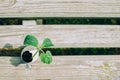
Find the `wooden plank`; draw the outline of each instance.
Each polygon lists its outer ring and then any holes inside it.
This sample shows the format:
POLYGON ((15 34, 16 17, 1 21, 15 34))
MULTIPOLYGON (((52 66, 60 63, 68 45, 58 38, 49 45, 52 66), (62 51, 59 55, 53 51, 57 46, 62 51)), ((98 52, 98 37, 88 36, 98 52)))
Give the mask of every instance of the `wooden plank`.
POLYGON ((35 20, 23 20, 23 23, 21 24, 26 25, 32 25, 30 26, 34 25, 38 25, 37 24, 35 20))
POLYGON ((120 17, 120 0, 29 0, 31 1, 27 0, 0 0, 0 17, 8 17, 6 18, 11 17, 120 17))
POLYGON ((55 46, 53 47, 63 47, 61 48, 68 47, 101 47, 120 47, 120 26, 118 25, 37 25, 35 26, 25 25, 23 26, 1 26, 0 29, 0 47, 2 48, 7 46, 15 47, 15 48, 23 45, 23 41, 26 35, 29 34, 35 35, 38 39, 40 43, 41 44, 45 37, 46 38, 50 38, 54 44, 55 46))
POLYGON ((35 62, 31 64, 31 68, 27 69, 25 64, 21 63, 21 61, 20 57, 0 57, 0 79, 3 80, 119 80, 120 78, 120 57, 119 55, 117 56, 55 56, 54 55, 52 64, 48 65, 44 64, 38 60, 35 62))

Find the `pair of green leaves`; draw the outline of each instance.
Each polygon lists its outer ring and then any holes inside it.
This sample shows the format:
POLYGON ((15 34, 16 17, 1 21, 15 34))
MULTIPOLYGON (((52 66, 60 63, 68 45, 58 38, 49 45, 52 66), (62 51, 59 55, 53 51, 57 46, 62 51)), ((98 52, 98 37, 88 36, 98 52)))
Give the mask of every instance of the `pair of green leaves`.
POLYGON ((48 64, 50 64, 52 61, 52 55, 50 51, 48 50, 47 50, 45 55, 43 52, 40 56, 42 62, 48 64))
MULTIPOLYGON (((24 43, 24 45, 29 46, 29 45, 32 46, 36 47, 37 49, 49 47, 54 46, 52 42, 49 38, 45 38, 41 46, 39 46, 39 42, 35 36, 31 35, 27 35, 25 38, 24 43)), ((52 61, 52 55, 50 51, 48 49, 47 51, 43 53, 44 52, 41 53, 40 58, 43 63, 50 64, 52 61)))
MULTIPOLYGON (((25 45, 27 46, 28 45, 35 46, 33 47, 39 48, 39 43, 36 37, 32 35, 28 35, 25 37, 24 44, 25 45)), ((49 38, 45 38, 41 46, 41 48, 49 47, 54 46, 52 42, 49 38)))

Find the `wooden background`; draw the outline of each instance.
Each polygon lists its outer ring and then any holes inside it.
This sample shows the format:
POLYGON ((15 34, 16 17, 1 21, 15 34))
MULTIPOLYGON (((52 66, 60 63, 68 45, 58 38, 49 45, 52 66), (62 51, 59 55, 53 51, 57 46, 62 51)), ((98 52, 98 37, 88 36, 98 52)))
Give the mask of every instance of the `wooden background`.
POLYGON ((59 79, 64 80, 119 80, 120 78, 120 56, 55 56, 54 55, 52 64, 48 65, 41 63, 39 60, 34 63, 31 64, 31 68, 26 68, 26 65, 22 63, 20 57, 0 57, 0 71, 1 69, 0 75, 0 79, 3 80, 61 80, 59 79))
MULTIPOLYGON (((26 64, 23 64, 20 57, 1 56, 0 59, 0 80, 120 80, 120 57, 119 55, 99 56, 82 56, 78 55, 80 56, 54 56, 53 59, 53 63, 49 65, 44 64, 40 62, 39 61, 39 60, 34 63, 31 64, 31 68, 26 68, 26 64)), ((26 35, 28 34, 32 34, 36 36, 40 41, 40 43, 42 43, 41 41, 46 37, 52 38, 51 39, 55 45, 54 47, 60 48, 79 47, 83 48, 88 47, 88 48, 97 47, 108 48, 108 47, 112 48, 116 48, 120 47, 120 26, 118 25, 37 25, 35 21, 35 20, 31 21, 23 21, 23 25, 9 25, 5 26, 1 25, 0 28, 0 48, 1 50, 6 49, 6 50, 13 49, 19 49, 17 48, 23 45, 23 41, 26 35), (11 48, 9 47, 14 46, 11 48)), ((47 17, 74 17, 81 18, 79 17, 104 18, 120 18, 120 1, 118 0, 0 0, 0 18, 34 18, 38 17, 42 18, 42 17, 46 18, 47 17)), ((0 54, 3 54, 2 50, 0 54)))
POLYGON ((29 0, 31 1, 27 0, 0 0, 0 17, 120 17, 120 1, 118 0, 29 0))

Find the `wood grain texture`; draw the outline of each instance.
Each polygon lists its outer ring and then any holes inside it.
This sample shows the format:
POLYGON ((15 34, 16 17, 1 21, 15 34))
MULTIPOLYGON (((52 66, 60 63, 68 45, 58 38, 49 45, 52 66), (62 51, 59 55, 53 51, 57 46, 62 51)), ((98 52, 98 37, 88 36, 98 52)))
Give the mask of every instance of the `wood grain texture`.
POLYGON ((9 7, 14 5, 16 1, 17 0, 0 0, 0 8, 3 7, 9 7))
POLYGON ((0 0, 0 17, 8 17, 6 18, 11 17, 120 17, 120 0, 29 0, 31 1, 27 0, 0 0))
POLYGON ((29 34, 35 35, 38 39, 40 43, 41 44, 45 37, 46 38, 50 38, 54 44, 55 46, 53 47, 63 47, 61 48, 68 47, 120 47, 120 26, 118 25, 37 25, 35 26, 25 25, 23 26, 1 26, 0 29, 0 48, 8 46, 15 47, 15 48, 23 45, 23 42, 26 35, 29 34))
POLYGON ((34 26, 32 25, 37 25, 36 21, 34 20, 23 20, 22 24, 25 25, 29 25, 34 26))
POLYGON ((0 57, 0 80, 120 80, 120 56, 55 56, 54 55, 52 64, 48 65, 44 64, 38 60, 34 63, 31 64, 31 68, 27 69, 25 64, 21 63, 21 61, 20 57, 0 57))

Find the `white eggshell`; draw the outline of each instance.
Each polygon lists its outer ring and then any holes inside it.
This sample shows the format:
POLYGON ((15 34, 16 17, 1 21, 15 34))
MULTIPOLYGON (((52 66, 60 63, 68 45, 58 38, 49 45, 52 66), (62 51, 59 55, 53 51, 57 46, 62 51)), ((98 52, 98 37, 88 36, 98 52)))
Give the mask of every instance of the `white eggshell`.
MULTIPOLYGON (((28 46, 24 48, 21 53, 21 58, 22 60, 22 56, 23 52, 27 51, 31 51, 29 52, 32 53, 32 57, 36 52, 37 51, 36 47, 30 46, 28 46)), ((36 61, 39 57, 39 52, 37 52, 37 53, 33 58, 32 62, 29 63, 31 63, 36 61)), ((24 60, 23 59, 23 61, 24 61, 24 60)))

